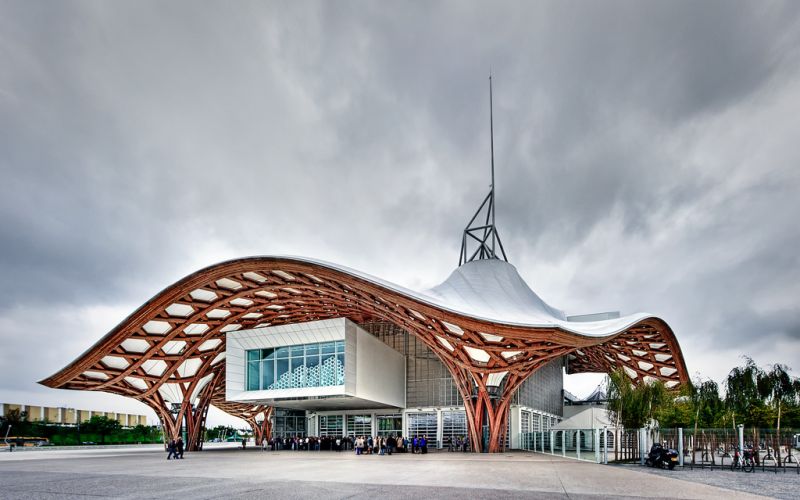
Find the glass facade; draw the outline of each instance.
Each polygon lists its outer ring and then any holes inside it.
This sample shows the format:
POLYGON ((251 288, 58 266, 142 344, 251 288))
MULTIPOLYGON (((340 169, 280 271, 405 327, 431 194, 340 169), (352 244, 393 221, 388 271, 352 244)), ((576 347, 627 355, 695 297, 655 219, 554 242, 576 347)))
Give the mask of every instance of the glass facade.
POLYGON ((438 447, 437 438, 437 432, 438 428, 437 415, 435 412, 420 412, 418 413, 407 413, 409 437, 421 436, 425 436, 428 443, 428 447, 438 447))
POLYGON ((323 415, 319 417, 319 432, 320 436, 325 436, 334 437, 343 436, 343 415, 323 415))
POLYGON ((402 416, 398 414, 396 415, 381 415, 377 416, 378 430, 378 435, 381 436, 391 436, 389 435, 400 436, 402 433, 402 416))
POLYGON ((467 436, 467 432, 466 415, 465 411, 444 411, 442 414, 442 432, 443 446, 448 446, 455 441, 457 437, 463 438, 467 436))
POLYGON ((372 435, 372 415, 347 415, 347 434, 352 437, 359 436, 368 436, 372 435))
POLYGON ((277 437, 290 437, 297 436, 304 437, 306 434, 306 420, 305 411, 301 410, 275 409, 273 435, 277 437))
POLYGON ((524 434, 531 432, 531 412, 522 410, 521 413, 521 432, 524 434))
POLYGON ((563 360, 559 358, 545 364, 524 381, 513 397, 512 403, 528 407, 555 415, 563 415, 563 360))
POLYGON ((247 390, 267 390, 344 385, 344 368, 345 364, 344 341, 340 341, 251 350, 247 350, 247 390))

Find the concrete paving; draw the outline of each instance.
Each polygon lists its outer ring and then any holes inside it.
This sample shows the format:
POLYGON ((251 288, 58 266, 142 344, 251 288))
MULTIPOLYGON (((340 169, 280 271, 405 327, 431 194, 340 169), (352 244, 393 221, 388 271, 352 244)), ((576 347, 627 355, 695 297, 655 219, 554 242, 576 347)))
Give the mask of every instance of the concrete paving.
POLYGON ((362 456, 344 452, 267 452, 220 447, 197 453, 187 453, 184 460, 165 460, 166 454, 152 448, 41 451, 0 454, 0 498, 75 498, 98 497, 133 498, 175 497, 188 498, 315 498, 333 499, 359 496, 389 498, 564 498, 579 499, 602 498, 763 498, 744 492, 647 473, 628 467, 605 466, 545 455, 518 453, 479 455, 441 452, 424 455, 362 456))

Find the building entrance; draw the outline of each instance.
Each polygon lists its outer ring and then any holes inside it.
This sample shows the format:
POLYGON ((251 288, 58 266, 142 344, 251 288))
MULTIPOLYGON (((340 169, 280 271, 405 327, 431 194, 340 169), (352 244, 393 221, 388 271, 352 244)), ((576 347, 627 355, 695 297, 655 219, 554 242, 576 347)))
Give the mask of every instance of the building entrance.
POLYGON ((372 415, 347 415, 347 433, 349 437, 366 436, 372 436, 372 415))
POLYGON ((396 437, 402 435, 402 417, 399 413, 394 415, 381 415, 377 416, 378 430, 378 436, 388 436, 393 435, 396 437))
POLYGON ((306 420, 305 411, 301 410, 277 409, 275 411, 273 435, 277 437, 292 437, 296 436, 301 437, 306 437, 306 420))
POLYGON ((442 413, 442 438, 443 442, 441 446, 449 448, 455 445, 457 438, 461 438, 463 439, 467 437, 467 430, 466 415, 465 411, 446 411, 442 413))
POLYGON ((427 440, 429 448, 439 448, 437 436, 438 431, 437 412, 415 412, 413 413, 407 413, 409 438, 420 436, 425 436, 427 440))
POLYGON ((343 436, 343 427, 344 423, 342 415, 321 415, 319 418, 319 432, 320 436, 335 437, 339 437, 343 436))

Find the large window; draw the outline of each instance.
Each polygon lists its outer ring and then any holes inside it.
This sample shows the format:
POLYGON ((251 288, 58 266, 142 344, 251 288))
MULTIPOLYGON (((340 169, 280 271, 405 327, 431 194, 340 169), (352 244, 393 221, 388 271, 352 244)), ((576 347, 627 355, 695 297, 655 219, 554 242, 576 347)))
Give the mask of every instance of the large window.
POLYGON ((466 415, 465 411, 446 411, 442 413, 443 421, 443 445, 448 446, 455 441, 457 437, 465 438, 467 434, 466 415))
POLYGON ((343 415, 323 415, 319 417, 319 432, 320 436, 338 437, 343 435, 343 415))
POLYGON ((436 413, 430 413, 424 412, 420 413, 414 412, 407 413, 409 438, 420 436, 426 437, 429 448, 438 448, 437 437, 437 417, 436 413))
POLYGON ((521 433, 525 434, 529 433, 531 428, 531 412, 523 410, 521 412, 521 433))
POLYGON ((402 432, 402 415, 377 415, 378 431, 378 436, 400 436, 402 432))
POLYGON ((306 420, 305 411, 298 410, 275 409, 273 435, 277 437, 305 436, 306 432, 306 420))
POLYGON ((350 436, 368 436, 372 435, 372 419, 371 415, 347 415, 347 434, 350 436))
POLYGON ((267 390, 344 385, 344 341, 330 342, 251 350, 247 351, 247 390, 267 390))

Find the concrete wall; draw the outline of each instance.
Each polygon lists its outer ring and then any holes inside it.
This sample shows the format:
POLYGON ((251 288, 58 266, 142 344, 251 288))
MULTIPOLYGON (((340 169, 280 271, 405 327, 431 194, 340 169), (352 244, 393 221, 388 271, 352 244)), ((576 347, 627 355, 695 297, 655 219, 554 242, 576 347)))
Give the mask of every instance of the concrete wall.
POLYGON ((73 409, 66 408, 62 408, 62 423, 67 424, 77 424, 77 411, 73 409))
POLYGON ((44 416, 47 421, 55 423, 61 423, 61 413, 60 408, 49 407, 45 407, 44 410, 45 415, 44 416))
POLYGON ((357 379, 356 395, 360 398, 379 402, 400 408, 404 408, 406 404, 405 395, 405 357, 396 351, 389 348, 374 336, 359 328, 354 328, 358 346, 356 367, 357 371, 357 379))

